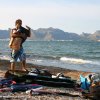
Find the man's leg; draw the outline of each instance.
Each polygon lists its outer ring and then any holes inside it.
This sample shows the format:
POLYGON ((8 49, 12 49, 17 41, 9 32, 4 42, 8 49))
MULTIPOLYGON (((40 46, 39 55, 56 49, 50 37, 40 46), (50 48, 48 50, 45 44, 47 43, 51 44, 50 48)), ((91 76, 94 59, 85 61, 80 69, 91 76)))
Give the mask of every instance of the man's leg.
POLYGON ((24 52, 23 46, 20 50, 20 54, 19 58, 21 63, 21 67, 22 71, 27 71, 26 66, 26 54, 24 52))
POLYGON ((11 68, 10 68, 13 72, 15 69, 15 62, 11 62, 11 68))
POLYGON ((11 58, 10 62, 11 62, 10 70, 14 71, 15 69, 15 63, 16 57, 15 59, 16 51, 14 50, 12 50, 11 54, 11 58))
POLYGON ((28 70, 26 68, 26 60, 24 60, 21 62, 22 70, 24 71, 28 70))

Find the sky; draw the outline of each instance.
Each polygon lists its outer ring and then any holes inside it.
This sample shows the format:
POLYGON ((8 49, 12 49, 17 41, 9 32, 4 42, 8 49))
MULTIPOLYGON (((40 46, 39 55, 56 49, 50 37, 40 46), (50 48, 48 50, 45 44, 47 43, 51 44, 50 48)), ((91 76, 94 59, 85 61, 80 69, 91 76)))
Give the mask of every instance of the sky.
POLYGON ((39 28, 50 28, 48 27, 58 28, 66 32, 72 32, 80 34, 83 32, 89 33, 93 33, 97 30, 100 30, 100 0, 0 0, 0 29, 4 29, 13 28, 15 24, 14 24, 16 19, 22 19, 23 23, 23 26, 27 25, 31 27, 31 28, 35 30, 39 28))

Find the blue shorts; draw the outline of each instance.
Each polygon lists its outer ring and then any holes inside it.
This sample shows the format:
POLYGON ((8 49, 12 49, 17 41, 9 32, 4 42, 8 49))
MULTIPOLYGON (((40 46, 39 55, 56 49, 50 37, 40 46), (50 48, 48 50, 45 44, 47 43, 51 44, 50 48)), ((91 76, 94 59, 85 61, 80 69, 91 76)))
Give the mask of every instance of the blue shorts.
POLYGON ((15 51, 17 50, 12 50, 11 57, 11 58, 10 62, 14 62, 27 60, 26 59, 26 53, 25 55, 24 50, 22 46, 20 49, 21 50, 15 51))

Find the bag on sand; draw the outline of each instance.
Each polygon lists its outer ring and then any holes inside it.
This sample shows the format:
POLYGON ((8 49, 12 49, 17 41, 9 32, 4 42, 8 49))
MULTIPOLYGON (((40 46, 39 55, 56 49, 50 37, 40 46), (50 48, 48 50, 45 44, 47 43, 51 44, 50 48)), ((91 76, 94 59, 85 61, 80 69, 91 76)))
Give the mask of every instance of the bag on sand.
POLYGON ((100 98, 100 73, 92 73, 94 74, 90 74, 85 77, 84 78, 81 74, 80 76, 81 82, 81 88, 84 90, 85 94, 84 96, 87 97, 93 96, 93 97, 97 99, 95 100, 100 100, 97 98, 100 98), (86 93, 86 90, 88 90, 88 93, 86 93))

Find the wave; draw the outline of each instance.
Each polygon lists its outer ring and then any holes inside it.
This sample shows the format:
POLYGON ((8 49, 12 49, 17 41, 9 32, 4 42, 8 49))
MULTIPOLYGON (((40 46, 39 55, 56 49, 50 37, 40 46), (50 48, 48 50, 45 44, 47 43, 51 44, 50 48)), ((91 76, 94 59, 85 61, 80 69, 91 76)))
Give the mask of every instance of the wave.
POLYGON ((3 60, 10 60, 10 57, 6 55, 0 55, 0 59, 3 60))
POLYGON ((79 64, 92 63, 92 61, 82 59, 74 58, 61 57, 60 59, 61 61, 73 63, 78 64, 79 64))
POLYGON ((96 53, 100 54, 100 51, 91 51, 87 53, 91 53, 94 54, 92 53, 96 54, 96 53))
POLYGON ((0 41, 9 41, 11 39, 7 38, 5 39, 0 39, 0 41))
POLYGON ((34 54, 30 53, 32 54, 27 54, 27 57, 30 58, 37 58, 42 59, 40 58, 45 59, 50 59, 54 60, 55 59, 59 59, 60 57, 49 55, 42 55, 36 54, 38 55, 34 54))
POLYGON ((74 41, 72 40, 51 40, 54 41, 74 41))
MULTIPOLYGON (((79 58, 79 55, 78 58, 72 57, 63 57, 59 56, 47 55, 40 55, 36 54, 38 55, 34 54, 27 54, 27 59, 31 59, 29 60, 33 59, 41 61, 42 60, 47 60, 45 61, 49 60, 50 62, 50 60, 59 61, 59 60, 67 63, 78 64, 91 64, 100 65, 100 61, 99 63, 98 58, 97 60, 95 59, 91 59, 91 61, 89 57, 89 60, 86 60, 79 58)), ((87 56, 87 58, 88 58, 88 57, 87 56)))

